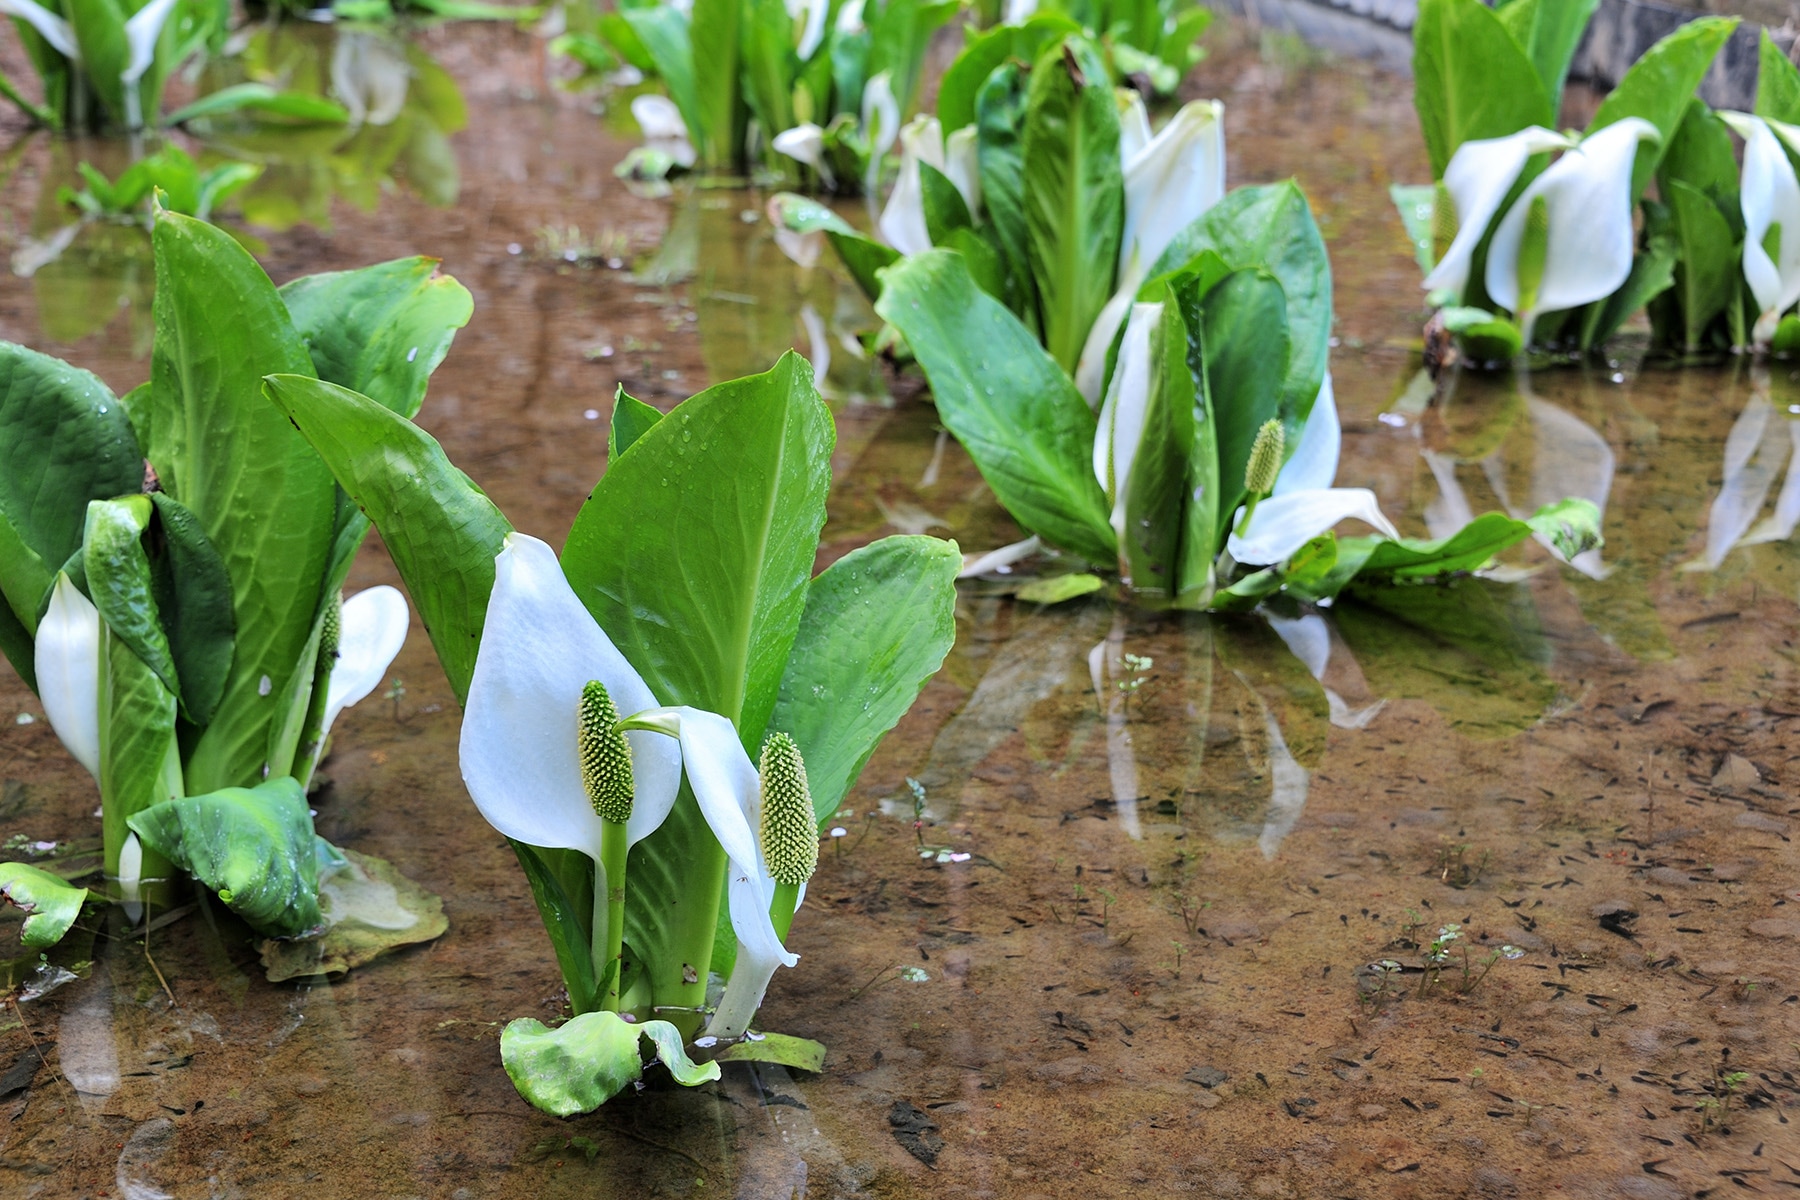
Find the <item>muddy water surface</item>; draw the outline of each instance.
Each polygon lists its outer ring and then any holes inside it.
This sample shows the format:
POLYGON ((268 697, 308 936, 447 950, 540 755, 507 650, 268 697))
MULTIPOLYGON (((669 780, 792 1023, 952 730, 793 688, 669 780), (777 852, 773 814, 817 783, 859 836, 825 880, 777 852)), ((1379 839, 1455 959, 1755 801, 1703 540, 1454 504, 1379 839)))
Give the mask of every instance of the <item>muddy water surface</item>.
MULTIPOLYGON (((1234 620, 1124 613, 1097 601, 1041 610, 979 587, 963 593, 957 649, 848 798, 791 940, 803 963, 775 980, 762 1020, 831 1047, 823 1076, 737 1071, 698 1091, 653 1088, 566 1123, 527 1108, 499 1069, 503 1021, 562 1012, 558 973, 513 856, 466 802, 455 766, 457 711, 420 630, 393 667, 402 684, 343 716, 317 823, 330 840, 382 856, 445 898, 449 934, 335 980, 269 985, 243 925, 208 903, 141 940, 104 915, 51 956, 80 978, 0 1017, 0 1194, 50 1197, 913 1196, 1668 1197, 1785 1192, 1800 1183, 1800 873, 1791 838, 1800 806, 1800 681, 1793 645, 1800 573, 1780 516, 1800 499, 1800 383, 1789 370, 1543 372, 1527 383, 1462 379, 1434 399, 1416 385, 1417 280, 1384 189, 1425 175, 1404 81, 1229 31, 1189 88, 1226 99, 1234 183, 1298 175, 1318 208, 1336 268, 1344 482, 1372 486, 1410 534, 1453 526, 1461 514, 1575 494, 1605 501, 1607 547, 1574 570, 1527 546, 1504 578, 1234 620), (1431 940, 1453 922, 1460 933, 1444 971, 1422 970, 1431 940)), ((981 549, 1017 535, 909 380, 885 379, 832 333, 867 315, 825 265, 801 273, 778 253, 753 193, 634 198, 610 173, 624 149, 578 101, 547 88, 540 51, 522 35, 466 28, 421 39, 466 97, 455 201, 390 181, 372 212, 339 198, 329 228, 262 232, 275 279, 418 252, 438 254, 476 296, 476 317, 436 377, 422 421, 523 529, 557 539, 600 471, 614 385, 666 406, 718 377, 762 368, 784 347, 830 345, 840 441, 824 559, 897 529, 939 532, 981 549)), ((96 796, 14 676, 0 676, 0 834, 55 840, 94 837, 96 796)), ((92 334, 48 319, 38 281, 0 283, 0 334, 90 365, 121 389, 145 376, 138 294, 92 334)), ((8 250, 21 247, 68 158, 37 139, 16 147, 5 189, 8 250)), ((399 580, 373 539, 351 587, 399 580)))

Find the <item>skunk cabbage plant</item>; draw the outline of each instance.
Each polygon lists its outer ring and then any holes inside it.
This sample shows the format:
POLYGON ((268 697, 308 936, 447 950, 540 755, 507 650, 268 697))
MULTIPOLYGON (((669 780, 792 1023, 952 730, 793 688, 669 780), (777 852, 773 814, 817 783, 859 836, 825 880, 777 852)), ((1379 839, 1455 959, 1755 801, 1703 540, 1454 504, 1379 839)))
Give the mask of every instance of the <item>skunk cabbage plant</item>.
POLYGON ((158 209, 152 238, 157 278, 151 380, 121 398, 90 373, 17 345, 0 344, 0 646, 41 700, 54 731, 100 786, 105 873, 127 903, 156 896, 151 885, 177 867, 196 877, 263 934, 295 938, 321 929, 320 876, 345 867, 345 859, 315 836, 304 796, 339 712, 373 691, 406 637, 408 606, 395 589, 380 586, 339 598, 368 521, 335 484, 325 463, 261 396, 261 375, 276 370, 364 387, 401 423, 419 408, 430 375, 471 312, 469 293, 423 258, 298 279, 279 290, 229 235, 202 222, 158 209))
POLYGON ((1213 11, 1194 0, 1157 0, 1127 4, 1100 0, 1006 0, 1001 16, 1006 24, 984 36, 1003 35, 1036 19, 1052 18, 1071 23, 1104 48, 1114 79, 1151 91, 1160 98, 1172 95, 1187 72, 1205 56, 1198 42, 1212 23, 1213 11))
POLYGON ((813 577, 835 433, 805 360, 789 353, 769 373, 719 384, 664 414, 621 393, 615 400, 608 468, 578 514, 560 554, 512 526, 427 436, 375 401, 310 377, 272 375, 266 391, 324 457, 357 505, 374 519, 421 612, 464 713, 460 761, 480 813, 513 843, 555 950, 575 1017, 555 1029, 520 1018, 502 1036, 502 1060, 521 1094, 557 1115, 592 1109, 641 1075, 640 1038, 683 1084, 716 1077, 716 1067, 695 1064, 683 1044, 736 1057, 767 1055, 799 1039, 743 1040, 775 970, 796 960, 784 942, 817 855, 818 822, 832 815, 881 737, 907 710, 952 644, 958 554, 953 544, 920 536, 889 537, 846 555, 813 577), (712 976, 726 981, 718 1001, 710 1001, 712 976))
POLYGON ((904 114, 915 100, 931 34, 959 12, 962 0, 695 0, 687 4, 629 0, 598 19, 597 36, 626 64, 661 81, 673 110, 632 108, 648 143, 619 166, 622 173, 654 178, 695 162, 710 172, 740 172, 766 166, 790 175, 804 168, 804 178, 828 191, 854 192, 877 181, 904 114), (671 138, 690 147, 685 153, 669 149, 671 138))
POLYGON ((1509 0, 1491 9, 1479 0, 1422 0, 1414 34, 1415 101, 1436 184, 1393 189, 1441 325, 1476 362, 1510 361, 1524 349, 1593 351, 1644 306, 1703 277, 1708 284, 1727 265, 1731 249, 1696 245, 1690 255, 1672 230, 1673 182, 1691 168, 1706 107, 1692 95, 1737 23, 1732 17, 1690 21, 1651 47, 1602 102, 1584 134, 1554 132, 1569 64, 1598 0, 1509 0), (1645 200, 1646 185, 1655 178, 1661 200, 1645 200))

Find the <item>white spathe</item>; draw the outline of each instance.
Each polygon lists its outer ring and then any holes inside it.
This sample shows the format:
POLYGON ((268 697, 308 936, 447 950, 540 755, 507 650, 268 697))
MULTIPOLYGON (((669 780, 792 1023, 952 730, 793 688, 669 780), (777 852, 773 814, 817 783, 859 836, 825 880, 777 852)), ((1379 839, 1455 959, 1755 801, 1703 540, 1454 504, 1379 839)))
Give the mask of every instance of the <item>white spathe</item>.
POLYGON ((1533 322, 1539 313, 1564 310, 1604 298, 1619 288, 1630 274, 1634 248, 1631 181, 1639 141, 1659 139, 1657 128, 1645 119, 1632 117, 1600 129, 1566 152, 1530 184, 1497 225, 1488 253, 1484 285, 1494 302, 1513 312, 1529 344, 1533 322), (1532 309, 1521 312, 1518 261, 1529 209, 1538 197, 1545 201, 1548 229, 1544 270, 1532 309))
POLYGON ((131 16, 123 27, 129 52, 128 62, 120 76, 126 108, 126 122, 129 129, 136 130, 142 128, 144 122, 137 84, 153 63, 158 40, 165 24, 175 8, 177 0, 151 0, 146 5, 131 16))
POLYGON ((321 736, 328 732, 338 715, 346 708, 359 703, 377 687, 405 641, 410 623, 410 614, 405 598, 395 587, 380 585, 356 593, 342 603, 338 655, 331 669, 321 736))
MULTIPOLYGON (((583 688, 592 679, 603 683, 621 715, 630 716, 656 706, 656 698, 574 594, 551 547, 538 539, 512 532, 495 562, 496 573, 466 704, 460 744, 461 769, 470 795, 486 820, 506 836, 540 847, 580 850, 599 863, 602 827, 584 787, 578 748, 578 708, 583 688)), ((681 762, 678 748, 662 734, 629 732, 636 790, 627 832, 634 845, 665 821, 679 789, 681 762)))
POLYGON ((1282 563, 1307 542, 1348 519, 1360 520, 1392 539, 1400 535, 1381 511, 1373 491, 1362 488, 1337 488, 1330 485, 1336 474, 1340 428, 1331 381, 1327 374, 1292 457, 1277 478, 1272 494, 1258 504, 1241 534, 1234 527, 1242 518, 1240 509, 1226 547, 1236 561, 1250 566, 1282 563))
POLYGON ((1147 274, 1178 234, 1222 198, 1225 191, 1223 104, 1217 101, 1194 101, 1186 104, 1158 134, 1139 144, 1147 124, 1134 116, 1123 120, 1121 142, 1125 212, 1115 292, 1091 327, 1076 367, 1075 383, 1091 406, 1101 398, 1107 354, 1147 274))
POLYGON ((684 168, 691 168, 697 159, 685 122, 677 105, 669 97, 653 94, 644 94, 633 98, 630 105, 632 116, 639 125, 648 148, 667 153, 676 164, 684 168))
POLYGON ((97 779, 100 759, 99 678, 99 639, 103 630, 97 609, 63 573, 57 575, 49 607, 35 634, 34 664, 39 696, 52 727, 72 755, 97 779))
POLYGON ((1130 162, 1137 153, 1150 143, 1153 135, 1148 113, 1141 94, 1134 88, 1117 88, 1115 92, 1120 128, 1121 162, 1130 162))
POLYGON ((738 941, 737 957, 723 996, 705 1031, 710 1037, 733 1038, 743 1035, 760 1004, 776 968, 795 965, 799 959, 784 948, 769 915, 776 887, 763 854, 760 835, 761 786, 758 770, 747 754, 732 723, 718 714, 686 706, 660 710, 660 715, 677 717, 682 761, 701 813, 729 860, 727 895, 730 919, 738 941))
POLYGON ((1800 181, 1772 123, 1746 113, 1721 113, 1722 117, 1745 141, 1740 187, 1740 204, 1746 230, 1743 253, 1743 274, 1760 311, 1753 329, 1753 343, 1766 346, 1774 334, 1782 313, 1800 300, 1800 181), (1773 226, 1780 226, 1778 257, 1772 258, 1763 244, 1773 226))
POLYGON ((779 133, 772 139, 771 146, 775 151, 819 171, 823 165, 824 130, 815 123, 806 122, 779 133))
POLYGON ((1110 522, 1119 540, 1122 564, 1129 478, 1143 435, 1151 383, 1152 336, 1163 315, 1162 303, 1133 304, 1115 367, 1098 419, 1093 455, 1093 465, 1097 479, 1111 503, 1110 522))
POLYGON ((950 139, 955 162, 947 161, 941 124, 937 118, 920 114, 900 130, 901 164, 896 184, 878 220, 877 229, 884 241, 902 254, 919 254, 933 247, 924 214, 921 163, 944 173, 961 195, 973 216, 981 210, 973 130, 960 130, 950 139))
POLYGON ((31 0, 0 0, 0 14, 15 17, 26 22, 58 53, 71 62, 79 64, 82 60, 72 27, 66 19, 31 0))
POLYGON ((1457 148, 1446 168, 1442 182, 1455 208, 1457 231, 1445 253, 1425 279, 1422 287, 1431 292, 1449 292, 1459 304, 1465 290, 1473 254, 1503 201, 1532 155, 1569 147, 1570 138, 1539 126, 1532 126, 1506 137, 1466 141, 1457 148))
MULTIPOLYGON (((873 76, 864 86, 861 112, 862 132, 867 142, 869 156, 864 183, 866 192, 872 196, 880 178, 882 161, 899 138, 901 127, 901 109, 892 88, 891 71, 882 71, 873 76)), ((856 8, 860 13, 860 0, 856 0, 856 8)))
POLYGON ((830 0, 787 0, 787 10, 791 19, 798 20, 804 17, 803 31, 796 48, 797 57, 803 63, 812 58, 814 53, 824 41, 825 25, 830 7, 830 0))

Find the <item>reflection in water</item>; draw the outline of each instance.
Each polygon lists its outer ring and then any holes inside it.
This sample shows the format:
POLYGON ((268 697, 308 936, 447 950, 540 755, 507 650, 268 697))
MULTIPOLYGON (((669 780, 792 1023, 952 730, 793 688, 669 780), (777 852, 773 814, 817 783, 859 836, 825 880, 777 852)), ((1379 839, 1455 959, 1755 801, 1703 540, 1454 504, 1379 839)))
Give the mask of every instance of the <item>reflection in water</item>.
POLYGON ((1800 522, 1800 421, 1793 419, 1794 405, 1780 413, 1770 399, 1771 383, 1767 366, 1757 366, 1752 373, 1752 395, 1725 440, 1723 455, 1723 481, 1708 513, 1704 559, 1692 566, 1716 570, 1733 548, 1787 540, 1800 522), (1770 516, 1757 523, 1768 495, 1785 464, 1787 473, 1770 516))

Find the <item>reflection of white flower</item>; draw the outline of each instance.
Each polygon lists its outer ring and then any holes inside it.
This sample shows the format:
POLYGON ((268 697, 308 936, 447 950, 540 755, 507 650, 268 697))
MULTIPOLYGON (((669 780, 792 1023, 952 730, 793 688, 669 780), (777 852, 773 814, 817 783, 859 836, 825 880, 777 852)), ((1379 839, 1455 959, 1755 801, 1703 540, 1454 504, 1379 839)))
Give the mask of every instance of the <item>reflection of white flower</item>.
POLYGON ((1726 439, 1723 457, 1723 481, 1709 511, 1704 559, 1692 566, 1717 569, 1733 548, 1789 539, 1800 522, 1800 423, 1783 417, 1767 397, 1767 379, 1763 378, 1726 439), (1785 463, 1786 472, 1772 515, 1760 522, 1756 521, 1785 463))
POLYGON ((330 69, 333 93, 349 113, 351 126, 368 125, 381 127, 394 123, 403 108, 410 88, 411 70, 402 46, 381 35, 351 30, 339 30, 334 44, 330 69))
POLYGON ((1781 315, 1800 300, 1800 180, 1781 142, 1800 143, 1800 130, 1739 112, 1720 114, 1745 140, 1739 199, 1746 229, 1743 253, 1743 275, 1758 305, 1759 315, 1754 327, 1753 342, 1765 346, 1773 336, 1781 315), (1773 258, 1765 244, 1773 230, 1779 243, 1773 258))
POLYGON ((1327 374, 1294 453, 1280 471, 1271 495, 1257 505, 1245 529, 1231 533, 1226 548, 1236 561, 1250 566, 1281 563, 1312 539, 1350 518, 1362 521, 1393 539, 1400 535, 1381 511, 1374 493, 1368 489, 1333 487, 1341 446, 1341 431, 1331 381, 1327 374))
POLYGON ((683 168, 691 168, 698 158, 684 121, 676 104, 666 96, 645 94, 633 98, 630 105, 632 115, 639 125, 648 149, 668 154, 673 163, 683 168))
POLYGON ((1605 298, 1622 286, 1630 273, 1634 251, 1631 180, 1639 142, 1660 137, 1655 125, 1634 116, 1603 127, 1563 154, 1528 186, 1496 227, 1488 252, 1484 286, 1494 302, 1513 312, 1528 342, 1534 320, 1539 313, 1565 310, 1605 298), (1547 240, 1541 278, 1532 296, 1522 284, 1519 267, 1530 209, 1540 199, 1547 218, 1547 240))

